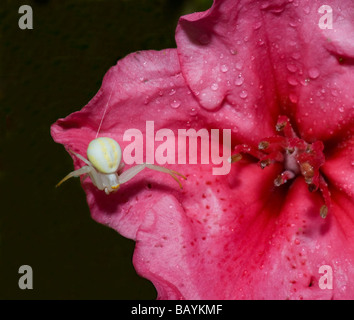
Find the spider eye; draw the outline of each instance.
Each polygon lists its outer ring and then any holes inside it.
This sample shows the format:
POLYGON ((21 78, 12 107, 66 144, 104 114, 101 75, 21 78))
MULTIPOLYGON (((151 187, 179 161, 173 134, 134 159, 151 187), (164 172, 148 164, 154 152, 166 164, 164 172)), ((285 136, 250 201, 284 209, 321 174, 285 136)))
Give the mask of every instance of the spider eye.
POLYGON ((87 150, 87 155, 88 159, 96 169, 102 173, 112 173, 116 172, 119 166, 121 160, 122 154, 121 149, 119 145, 114 139, 106 137, 102 137, 92 140, 90 143, 87 150))

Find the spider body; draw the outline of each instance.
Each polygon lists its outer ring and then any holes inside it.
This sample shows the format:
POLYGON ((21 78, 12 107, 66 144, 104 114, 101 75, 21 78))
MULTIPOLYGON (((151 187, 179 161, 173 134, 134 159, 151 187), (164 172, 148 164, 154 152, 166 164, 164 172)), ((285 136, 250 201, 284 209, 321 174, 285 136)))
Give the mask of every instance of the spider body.
POLYGON ((186 177, 177 172, 164 167, 150 164, 147 163, 139 164, 123 172, 124 164, 121 160, 122 158, 122 152, 120 146, 114 139, 106 137, 101 137, 93 140, 90 143, 87 150, 87 154, 88 160, 79 154, 70 150, 76 157, 83 161, 86 165, 76 170, 71 172, 60 181, 57 185, 57 187, 72 177, 77 177, 82 175, 89 176, 93 184, 100 190, 104 190, 106 194, 117 191, 120 185, 128 181, 145 168, 169 174, 178 182, 182 189, 182 185, 177 176, 179 176, 186 180, 186 177))

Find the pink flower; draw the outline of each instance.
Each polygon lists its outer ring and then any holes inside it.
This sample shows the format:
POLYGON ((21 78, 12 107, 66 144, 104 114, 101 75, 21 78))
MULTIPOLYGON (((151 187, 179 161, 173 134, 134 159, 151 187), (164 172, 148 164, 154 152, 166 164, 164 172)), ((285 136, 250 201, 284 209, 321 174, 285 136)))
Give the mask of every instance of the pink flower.
MULTIPOLYGON (((354 41, 354 4, 350 1, 327 1, 333 11, 333 29, 323 29, 319 22, 324 13, 318 12, 323 3, 316 1, 281 0, 267 1, 230 1, 215 1, 213 7, 205 12, 188 15, 181 18, 176 33, 177 49, 133 53, 120 61, 108 72, 98 93, 82 110, 57 121, 52 127, 52 134, 55 141, 84 156, 89 142, 95 138, 103 113, 105 113, 99 135, 113 137, 124 149, 131 141, 123 141, 124 132, 134 127, 145 134, 147 121, 154 121, 154 131, 168 127, 177 137, 178 129, 228 128, 232 130, 233 163, 229 175, 212 175, 212 164, 165 165, 188 176, 181 191, 172 179, 154 171, 145 170, 120 188, 118 192, 108 195, 94 187, 88 178, 83 183, 92 217, 137 242, 133 262, 138 273, 153 282, 161 299, 339 299, 354 298, 354 137, 354 41)), ((73 157, 76 170, 84 164, 73 157)), ((144 154, 157 150, 157 143, 144 154)))

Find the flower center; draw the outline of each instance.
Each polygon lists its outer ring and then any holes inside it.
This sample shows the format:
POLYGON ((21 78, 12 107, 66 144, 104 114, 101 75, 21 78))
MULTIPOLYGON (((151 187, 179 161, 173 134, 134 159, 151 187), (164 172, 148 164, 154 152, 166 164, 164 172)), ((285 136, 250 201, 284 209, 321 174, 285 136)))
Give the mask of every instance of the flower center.
POLYGON ((326 182, 320 172, 320 168, 325 162, 325 157, 323 152, 324 146, 321 140, 313 143, 308 143, 298 137, 292 127, 289 119, 285 116, 279 116, 276 126, 276 131, 280 133, 260 141, 257 148, 246 144, 238 145, 234 148, 236 153, 232 155, 230 159, 231 163, 236 162, 242 159, 242 154, 248 154, 258 159, 259 166, 263 169, 275 162, 281 162, 284 166, 284 171, 275 178, 274 184, 277 188, 286 183, 290 180, 301 174, 308 185, 309 192, 315 192, 319 190, 323 199, 324 203, 320 209, 320 214, 322 218, 326 217, 331 205, 330 193, 326 182))

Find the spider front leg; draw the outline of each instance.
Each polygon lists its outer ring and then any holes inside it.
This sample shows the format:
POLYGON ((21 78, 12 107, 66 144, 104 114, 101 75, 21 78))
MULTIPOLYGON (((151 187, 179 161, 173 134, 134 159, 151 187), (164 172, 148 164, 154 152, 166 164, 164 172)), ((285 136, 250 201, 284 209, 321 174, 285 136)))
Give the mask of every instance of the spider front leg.
POLYGON ((173 170, 160 166, 145 163, 134 166, 134 167, 131 168, 119 175, 119 183, 122 184, 130 180, 131 179, 145 168, 149 168, 149 169, 165 173, 168 173, 172 178, 176 180, 180 187, 182 189, 182 185, 177 176, 179 176, 186 180, 187 178, 183 175, 173 170))
POLYGON ((93 169, 89 166, 85 166, 77 170, 71 172, 60 181, 56 186, 57 187, 58 187, 64 182, 69 179, 73 177, 78 177, 84 174, 89 174, 92 170, 93 169))

